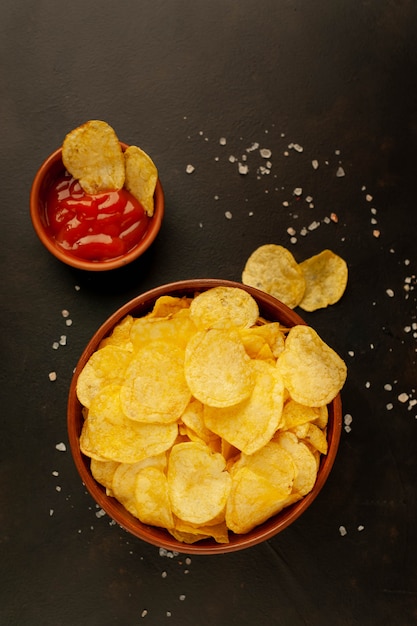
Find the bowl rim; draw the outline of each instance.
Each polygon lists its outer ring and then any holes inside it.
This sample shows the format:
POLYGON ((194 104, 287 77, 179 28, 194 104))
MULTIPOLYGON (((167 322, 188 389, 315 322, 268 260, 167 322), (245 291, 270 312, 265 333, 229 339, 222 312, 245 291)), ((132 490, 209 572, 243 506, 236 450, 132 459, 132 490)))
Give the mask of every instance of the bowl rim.
POLYGON ((79 445, 79 436, 82 424, 81 405, 76 396, 76 385, 79 373, 102 339, 108 335, 113 327, 127 315, 139 316, 149 311, 157 298, 162 295, 183 295, 190 294, 218 286, 241 287, 256 298, 261 313, 272 309, 276 310, 277 321, 292 326, 297 324, 308 325, 299 315, 275 298, 255 288, 230 280, 205 278, 184 280, 165 284, 146 291, 130 300, 120 307, 103 322, 93 335, 85 347, 74 370, 69 390, 67 408, 67 425, 69 444, 75 466, 87 490, 99 506, 122 528, 138 538, 157 547, 180 553, 208 555, 219 554, 243 550, 265 541, 280 533, 302 515, 317 497, 328 479, 336 457, 340 441, 342 428, 342 408, 340 392, 329 405, 329 419, 327 435, 329 446, 328 454, 320 457, 320 465, 315 485, 312 491, 297 502, 291 505, 255 528, 247 534, 237 535, 231 532, 229 544, 220 544, 211 539, 199 541, 193 544, 181 544, 164 529, 146 525, 133 516, 114 498, 107 496, 104 489, 92 476, 89 466, 89 460, 81 451, 79 445), (74 418, 78 411, 78 421, 74 418))
MULTIPOLYGON (((39 196, 44 181, 49 172, 54 168, 58 171, 62 164, 62 171, 66 171, 62 161, 62 146, 50 154, 43 162, 36 173, 31 186, 29 201, 30 215, 33 227, 42 244, 52 255, 65 264, 78 269, 95 272, 112 270, 125 266, 140 257, 153 243, 160 230, 165 211, 165 201, 163 188, 158 174, 154 195, 154 213, 149 222, 148 227, 142 239, 127 254, 101 262, 84 260, 66 253, 64 249, 57 245, 48 233, 42 220, 39 196)), ((129 145, 120 141, 121 148, 124 152, 129 145)))

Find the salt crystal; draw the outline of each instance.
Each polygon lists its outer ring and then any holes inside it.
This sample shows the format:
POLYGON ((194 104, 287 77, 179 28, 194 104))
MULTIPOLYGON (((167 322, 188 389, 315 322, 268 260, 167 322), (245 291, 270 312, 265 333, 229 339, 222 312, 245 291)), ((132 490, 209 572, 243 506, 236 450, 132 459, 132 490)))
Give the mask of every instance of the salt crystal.
POLYGON ((272 153, 270 149, 263 148, 259 151, 262 158, 269 159, 272 155, 272 153))
POLYGON ((49 515, 52 516, 54 514, 54 510, 52 509, 49 510, 49 515))
POLYGON ((53 371, 48 374, 49 379, 51 382, 56 381, 57 377, 57 376, 56 372, 53 371))
POLYGON ((340 526, 339 528, 339 532, 341 536, 345 536, 347 533, 347 531, 345 527, 344 526, 340 526))
POLYGON ((61 335, 59 342, 60 345, 65 346, 67 342, 67 338, 66 335, 61 335))
POLYGON ((298 187, 293 190, 293 194, 297 196, 301 196, 302 194, 302 188, 300 187, 298 187))
POLYGON ((409 398, 409 395, 407 393, 403 392, 398 396, 398 400, 402 403, 406 403, 409 398))
POLYGON ((344 417, 344 424, 347 425, 351 425, 353 420, 353 418, 351 414, 346 414, 344 417))
POLYGON ((393 405, 392 403, 388 403, 386 406, 386 409, 390 411, 391 410, 393 409, 393 405))
POLYGON ((239 162, 238 167, 239 174, 244 175, 246 175, 247 174, 249 170, 248 166, 241 163, 240 164, 239 162))
POLYGON ((296 149, 296 151, 301 153, 302 151, 303 153, 303 148, 302 146, 298 144, 294 144, 293 147, 295 151, 296 149))
POLYGON ((289 227, 288 229, 287 227, 287 233, 292 236, 296 234, 296 232, 294 228, 293 227, 289 227))
POLYGON ((313 160, 312 163, 312 165, 313 169, 317 170, 319 166, 319 162, 317 160, 313 160))
POLYGON ((182 594, 179 596, 179 600, 181 601, 184 601, 186 597, 184 594, 182 594))
POLYGON ((371 202, 373 199, 372 195, 368 194, 365 197, 366 201, 371 202))
POLYGON ((388 383, 384 385, 384 390, 388 391, 392 391, 392 385, 388 383))
POLYGON ((305 199, 305 200, 307 203, 311 203, 313 200, 312 196, 307 196, 305 199))
POLYGON ((57 444, 56 444, 55 448, 59 451, 65 452, 66 451, 66 447, 65 443, 61 442, 57 444))
POLYGON ((231 155, 229 157, 229 162, 233 163, 237 160, 235 156, 231 155))
POLYGON ((359 532, 360 532, 364 530, 364 526, 363 525, 359 525, 357 529, 359 532))
POLYGON ((80 289, 81 289, 79 285, 75 285, 74 288, 76 291, 80 291, 80 289))
POLYGON ((232 213, 230 211, 226 211, 225 213, 225 217, 230 220, 231 218, 232 220, 232 213))
POLYGON ((320 222, 316 221, 314 221, 308 226, 308 230, 311 231, 315 230, 320 226, 320 222))
POLYGON ((148 612, 146 609, 144 609, 141 614, 141 616, 142 618, 146 616, 148 612))
POLYGON ((186 168, 186 173, 189 174, 193 173, 195 171, 195 167, 193 165, 189 164, 188 164, 186 168))
POLYGON ((55 341, 56 342, 53 342, 52 347, 55 351, 56 350, 59 348, 59 343, 55 341))
POLYGON ((67 318, 69 315, 69 311, 65 309, 61 311, 62 316, 65 318, 67 318))
POLYGON ((380 236, 380 231, 378 229, 374 229, 372 234, 375 238, 379 238, 380 236))
POLYGON ((337 170, 336 173, 336 177, 343 177, 345 176, 345 172, 343 168, 343 167, 340 166, 337 170))
POLYGON ((336 213, 332 212, 330 216, 330 219, 335 223, 339 222, 338 221, 338 217, 336 213))
POLYGON ((386 294, 390 297, 394 297, 394 291, 391 289, 387 289, 386 292, 386 294))

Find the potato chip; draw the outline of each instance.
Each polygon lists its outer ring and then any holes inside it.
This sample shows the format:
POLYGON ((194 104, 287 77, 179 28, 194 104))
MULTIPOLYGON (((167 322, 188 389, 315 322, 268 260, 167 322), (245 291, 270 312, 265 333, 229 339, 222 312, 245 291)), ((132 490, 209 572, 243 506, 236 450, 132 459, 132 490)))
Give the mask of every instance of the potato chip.
POLYGON ((281 326, 278 322, 273 322, 254 326, 240 330, 240 336, 247 352, 251 358, 276 359, 283 350, 285 341, 285 336, 281 326))
POLYGON ((320 415, 320 408, 303 405, 291 399, 285 403, 283 411, 283 424, 282 428, 286 430, 293 428, 301 424, 305 424, 312 421, 319 419, 320 415))
POLYGON ((174 445, 170 453, 168 464, 168 474, 169 496, 174 514, 182 520, 195 524, 206 524, 216 519, 223 514, 230 489, 231 477, 225 469, 225 461, 221 454, 211 452, 206 445, 195 442, 187 442, 174 445))
POLYGON ((189 341, 186 349, 184 366, 186 380, 193 396, 202 402, 210 406, 221 407, 231 406, 243 400, 249 396, 252 390, 254 382, 253 370, 250 358, 246 353, 237 331, 233 332, 216 329, 208 329, 196 333, 189 341))
POLYGON ((125 380, 121 389, 121 403, 124 413, 132 420, 149 423, 173 423, 180 417, 191 398, 191 393, 185 379, 184 370, 184 351, 170 342, 154 341, 141 348, 134 356, 125 373, 125 380))
POLYGON ((252 253, 246 262, 242 275, 242 282, 247 285, 257 288, 275 297, 292 309, 298 306, 304 294, 305 288, 305 280, 304 275, 298 264, 289 250, 279 245, 273 244, 267 244, 259 247, 252 253))
POLYGON ((257 321, 259 314, 258 306, 254 298, 247 292, 239 288, 223 286, 219 286, 208 290, 197 295, 191 303, 190 308, 191 319, 199 329, 220 328, 247 328, 253 325, 257 321))
POLYGON ((196 328, 190 317, 190 313, 188 308, 184 308, 179 310, 175 313, 166 317, 162 317, 150 315, 145 317, 135 319, 130 330, 130 338, 134 348, 136 351, 154 341, 171 342, 185 349, 191 336, 196 332, 196 328))
POLYGON ((267 480, 275 487, 281 490, 283 498, 291 493, 296 473, 296 467, 293 461, 291 454, 284 449, 279 443, 270 440, 267 444, 252 454, 248 454, 242 453, 240 457, 232 467, 231 472, 232 478, 241 467, 246 467, 267 480))
POLYGON ((230 495, 227 502, 226 511, 226 523, 229 529, 238 534, 245 534, 280 511, 285 507, 299 499, 297 494, 287 494, 275 486, 265 477, 246 467, 241 467, 233 477, 230 495))
POLYGON ((292 398, 301 404, 314 407, 327 404, 333 400, 343 386, 348 371, 344 362, 319 336, 310 326, 296 325, 289 332, 286 341, 284 350, 277 360, 277 369, 283 375, 284 383, 292 398))
POLYGON ((134 463, 168 450, 173 445, 178 433, 178 427, 176 423, 166 424, 149 424, 130 420, 123 412, 120 399, 120 385, 112 384, 106 386, 93 400, 86 419, 83 425, 80 441, 80 446, 83 453, 101 460, 111 460, 123 463, 134 463))
POLYGON ((192 299, 187 297, 177 297, 168 295, 164 295, 159 297, 156 301, 150 314, 149 313, 149 317, 157 317, 161 318, 170 317, 179 311, 189 308, 191 303, 192 299))
POLYGON ((130 337, 130 332, 133 322, 133 318, 131 315, 127 315, 126 317, 115 326, 111 334, 103 339, 100 344, 100 348, 110 345, 114 345, 124 349, 130 352, 134 351, 133 350, 133 344, 130 337))
POLYGON ((275 367, 263 361, 253 361, 252 365, 255 381, 251 396, 238 404, 233 406, 221 408, 205 405, 204 410, 204 420, 207 428, 211 430, 240 450, 248 454, 252 454, 267 443, 281 424, 284 393, 284 387, 282 377, 275 367))
POLYGON ((112 489, 112 484, 113 478, 115 471, 119 465, 119 463, 114 461, 102 461, 92 458, 90 464, 91 473, 97 482, 98 482, 106 488, 106 494, 110 496, 114 496, 112 489))
POLYGON ((306 286, 304 294, 299 306, 306 311, 311 312, 320 308, 324 308, 339 301, 343 294, 346 288, 348 277, 348 270, 346 262, 339 256, 334 253, 330 250, 326 249, 320 253, 298 264, 304 275, 306 286))
POLYGON ((141 204, 149 218, 154 214, 154 193, 158 176, 158 172, 156 167, 150 156, 137 146, 130 146, 124 151, 125 167, 125 187, 141 204))
POLYGON ((327 440, 326 435, 317 425, 310 423, 306 424, 302 424, 295 426, 291 429, 297 437, 298 439, 302 440, 310 445, 313 449, 317 450, 321 454, 326 455, 328 450, 328 444, 327 440))
POLYGON ((176 539, 185 543, 191 544, 204 539, 213 538, 218 543, 229 543, 228 530, 225 521, 212 525, 200 525, 196 526, 178 518, 174 518, 174 528, 168 530, 176 539))
POLYGON ((148 466, 139 470, 137 474, 134 495, 135 505, 138 517, 143 523, 165 528, 169 529, 174 526, 174 522, 169 497, 168 482, 165 472, 158 467, 148 466))
POLYGON ((198 400, 193 397, 181 416, 181 420, 190 430, 194 432, 199 439, 208 445, 213 441, 218 439, 218 435, 217 435, 207 428, 204 422, 203 412, 204 408, 203 404, 198 400))
POLYGON ((107 385, 111 383, 119 383, 123 382, 126 370, 132 356, 129 351, 116 345, 106 345, 93 353, 80 373, 78 377, 76 390, 79 401, 86 407, 89 408, 94 397, 107 385))
POLYGON ((110 191, 116 191, 121 189, 125 182, 125 163, 122 150, 116 134, 112 127, 105 122, 98 120, 91 120, 68 133, 64 140, 62 148, 62 160, 67 170, 79 183, 85 192, 89 194, 97 194, 110 191))
POLYGON ((296 469, 296 473, 293 485, 293 492, 301 496, 305 496, 313 489, 317 476, 317 463, 314 455, 305 443, 299 441, 295 434, 287 431, 277 433, 273 440, 277 442, 292 456, 296 469))

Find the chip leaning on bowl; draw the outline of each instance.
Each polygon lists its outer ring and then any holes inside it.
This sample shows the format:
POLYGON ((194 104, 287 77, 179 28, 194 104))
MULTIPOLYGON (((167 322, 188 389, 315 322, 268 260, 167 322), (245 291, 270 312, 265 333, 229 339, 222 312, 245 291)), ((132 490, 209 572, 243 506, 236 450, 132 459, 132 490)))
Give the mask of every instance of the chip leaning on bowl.
POLYGON ((315 485, 322 455, 326 455, 328 448, 327 434, 328 404, 337 396, 346 379, 346 367, 343 361, 309 326, 297 324, 290 329, 261 317, 256 299, 244 288, 221 285, 210 288, 191 297, 166 295, 157 298, 151 311, 139 317, 126 315, 103 340, 79 373, 76 389, 84 417, 80 439, 81 452, 91 459, 91 471, 94 478, 136 518, 144 524, 164 528, 177 540, 188 545, 206 539, 227 545, 231 532, 241 536, 310 493, 315 485))

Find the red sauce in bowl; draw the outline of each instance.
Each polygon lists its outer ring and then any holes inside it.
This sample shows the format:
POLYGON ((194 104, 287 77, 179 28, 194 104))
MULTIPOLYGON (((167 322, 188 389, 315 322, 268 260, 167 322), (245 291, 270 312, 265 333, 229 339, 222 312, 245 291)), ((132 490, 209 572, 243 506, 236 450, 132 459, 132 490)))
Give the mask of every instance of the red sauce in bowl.
POLYGON ((119 257, 127 253, 138 244, 146 232, 149 224, 149 219, 140 203, 125 189, 93 195, 86 194, 77 181, 66 172, 52 186, 47 197, 46 216, 48 226, 57 244, 65 250, 78 258, 98 262, 119 257))

